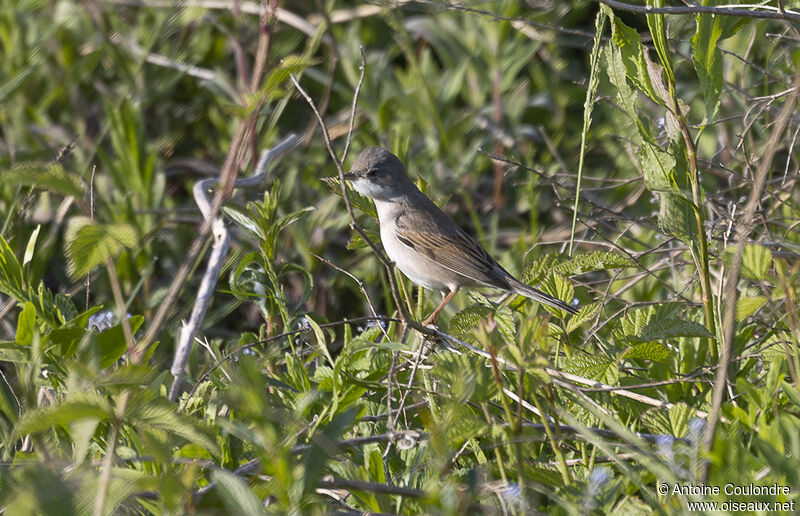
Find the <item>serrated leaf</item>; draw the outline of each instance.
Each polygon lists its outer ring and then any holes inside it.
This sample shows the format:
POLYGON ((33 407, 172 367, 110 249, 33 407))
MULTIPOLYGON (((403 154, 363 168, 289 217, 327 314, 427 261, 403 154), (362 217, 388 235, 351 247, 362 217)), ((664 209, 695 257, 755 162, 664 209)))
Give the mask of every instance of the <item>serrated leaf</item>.
POLYGON ((765 278, 773 260, 772 251, 766 247, 756 244, 746 244, 743 249, 742 262, 742 275, 749 279, 756 281, 763 281, 765 278))
POLYGON ((570 333, 578 328, 588 321, 594 318, 602 307, 602 302, 598 301, 582 306, 577 314, 571 317, 567 322, 567 333, 570 333))
POLYGON ((643 342, 648 342, 658 340, 685 337, 709 338, 713 336, 706 327, 697 322, 689 320, 674 318, 676 319, 667 319, 651 320, 643 329, 638 338, 643 342))
POLYGON ((477 344, 477 339, 475 335, 475 329, 477 325, 488 318, 492 313, 492 309, 486 306, 477 305, 473 305, 457 313, 451 318, 448 332, 457 338, 473 345, 477 344))
POLYGON ((643 421, 648 428, 655 433, 673 437, 684 437, 688 432, 689 426, 689 422, 695 414, 695 409, 683 402, 675 402, 669 409, 657 408, 647 410, 642 416, 643 421))
POLYGON ((68 173, 61 165, 54 163, 36 163, 30 162, 16 165, 12 169, 0 172, 0 185, 29 186, 54 192, 66 196, 81 198, 84 190, 80 179, 77 175, 68 173))
POLYGON ((104 263, 107 258, 114 258, 126 248, 134 248, 137 243, 137 236, 135 228, 129 224, 100 224, 86 217, 74 217, 69 223, 65 237, 65 248, 70 276, 74 278, 84 276, 97 266, 104 263))
MULTIPOLYGON (((377 213, 374 204, 371 200, 357 192, 348 185, 347 184, 348 197, 352 206, 357 210, 368 215, 373 218, 377 218, 377 213)), ((342 196, 340 182, 338 177, 329 177, 324 179, 324 180, 334 194, 341 198, 342 196)))
POLYGON ((511 309, 506 306, 497 308, 494 312, 493 317, 498 329, 507 345, 516 341, 516 328, 511 309))
POLYGON ((564 371, 586 378, 612 385, 617 384, 619 371, 616 364, 604 356, 581 353, 575 353, 571 359, 564 366, 564 371))
POLYGON ((580 274, 591 271, 619 268, 632 267, 636 266, 634 262, 627 256, 615 253, 600 251, 595 251, 576 255, 569 260, 556 265, 551 269, 560 274, 567 276, 575 274, 580 274))
MULTIPOLYGON (((574 296, 574 290, 573 286, 569 281, 559 274, 555 273, 551 273, 540 286, 542 291, 556 298, 570 302, 574 296)), ((542 303, 541 306, 546 310, 557 317, 563 318, 566 316, 566 312, 560 309, 542 303)))
POLYGON ((737 321, 743 320, 757 312, 760 308, 766 304, 767 298, 763 296, 751 296, 749 297, 739 297, 737 300, 735 315, 737 321))
POLYGON ((540 283, 561 260, 558 253, 551 251, 543 255, 537 257, 528 263, 523 271, 522 278, 523 283, 530 285, 536 285, 540 283))
POLYGON ((624 353, 624 358, 629 359, 649 360, 659 362, 666 360, 670 357, 670 351, 666 346, 659 342, 654 341, 650 341, 634 345, 624 353))

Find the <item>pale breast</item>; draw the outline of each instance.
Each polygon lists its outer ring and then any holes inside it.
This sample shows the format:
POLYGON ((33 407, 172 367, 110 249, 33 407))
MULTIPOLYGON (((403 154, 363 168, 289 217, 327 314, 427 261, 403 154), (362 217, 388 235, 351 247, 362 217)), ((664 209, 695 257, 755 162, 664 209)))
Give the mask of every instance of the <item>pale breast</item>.
POLYGON ((428 289, 442 291, 451 290, 462 284, 458 276, 450 270, 438 264, 429 257, 405 245, 395 235, 395 218, 397 211, 392 203, 382 202, 375 202, 379 217, 381 241, 388 256, 395 264, 398 269, 414 283, 428 289))

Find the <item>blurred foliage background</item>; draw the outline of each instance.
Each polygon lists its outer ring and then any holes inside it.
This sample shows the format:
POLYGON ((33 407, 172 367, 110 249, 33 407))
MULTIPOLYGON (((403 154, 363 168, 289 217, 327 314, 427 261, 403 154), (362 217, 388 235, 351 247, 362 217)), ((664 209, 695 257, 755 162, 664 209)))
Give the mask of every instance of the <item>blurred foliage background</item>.
MULTIPOLYGON (((800 280, 798 117, 800 14, 782 3, 740 7, 713 1, 646 15, 635 5, 574 0, 435 2, 131 0, 70 1, 8 0, 0 7, 0 506, 7 514, 377 514, 684 513, 696 502, 767 502, 784 511, 797 501, 800 416, 798 287, 800 280), (575 316, 490 292, 459 292, 435 330, 402 326, 388 272, 352 226, 322 130, 291 78, 312 98, 346 170, 360 149, 381 144, 398 155, 423 190, 517 277, 582 308, 575 316), (170 371, 184 322, 190 319, 215 242, 193 198, 192 187, 210 177, 221 184, 214 213, 226 222, 230 247, 219 265, 188 359, 170 371), (673 494, 673 485, 791 485, 787 493, 673 494), (252 175, 261 154, 293 132, 298 142, 271 161, 260 183, 237 188, 233 181, 252 175)), ((415 320, 422 320, 440 301, 397 274, 397 296, 415 320)), ((371 202, 350 191, 357 223, 378 243, 377 224, 371 202)))

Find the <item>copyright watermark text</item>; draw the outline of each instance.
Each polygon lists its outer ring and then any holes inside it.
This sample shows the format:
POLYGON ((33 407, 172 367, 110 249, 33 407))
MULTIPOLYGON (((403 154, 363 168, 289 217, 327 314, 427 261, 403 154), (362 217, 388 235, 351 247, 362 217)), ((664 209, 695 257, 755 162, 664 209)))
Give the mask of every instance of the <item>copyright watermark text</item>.
POLYGON ((785 501, 770 501, 758 500, 754 498, 773 497, 787 498, 791 493, 790 487, 776 483, 769 485, 727 483, 723 485, 690 484, 659 482, 656 487, 659 494, 666 497, 685 497, 689 511, 716 511, 739 512, 768 511, 792 512, 796 510, 795 500, 785 501), (723 501, 702 501, 706 497, 713 497, 717 498, 723 496, 737 497, 737 500, 730 499, 723 501), (749 496, 754 499, 748 500, 749 496))

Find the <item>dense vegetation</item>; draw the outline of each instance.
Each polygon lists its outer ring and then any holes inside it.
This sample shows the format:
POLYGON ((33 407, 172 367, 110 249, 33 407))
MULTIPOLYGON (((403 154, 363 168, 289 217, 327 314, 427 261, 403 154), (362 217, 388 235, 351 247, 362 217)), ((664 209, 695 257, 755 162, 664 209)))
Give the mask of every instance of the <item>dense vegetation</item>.
POLYGON ((614 2, 531 0, 454 4, 434 2, 209 2, 9 0, 0 6, 0 512, 7 514, 374 514, 683 513, 692 502, 749 503, 794 510, 800 484, 800 160, 798 151, 800 75, 799 14, 781 6, 681 6, 652 11, 614 2), (577 316, 491 291, 460 292, 434 328, 418 324, 439 302, 439 294, 417 289, 382 257, 373 204, 338 182, 358 151, 379 144, 399 155, 423 189, 515 276, 581 308, 577 316))

